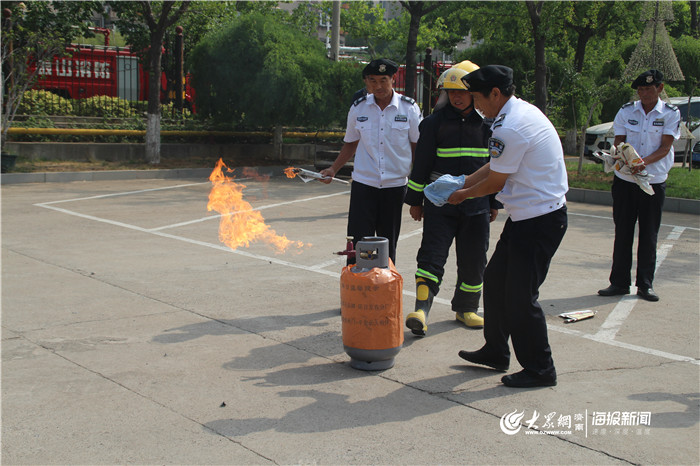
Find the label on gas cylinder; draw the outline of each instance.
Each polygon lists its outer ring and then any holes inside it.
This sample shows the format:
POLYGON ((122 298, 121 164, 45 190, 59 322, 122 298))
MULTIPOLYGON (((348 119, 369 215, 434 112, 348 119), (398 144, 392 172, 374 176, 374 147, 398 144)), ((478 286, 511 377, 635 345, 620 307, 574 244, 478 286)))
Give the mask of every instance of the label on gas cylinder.
POLYGON ((361 349, 374 350, 394 348, 403 344, 403 328, 402 295, 403 279, 391 263, 390 268, 374 268, 365 272, 355 273, 350 270, 351 266, 345 267, 341 275, 340 287, 343 342, 345 346, 361 349))

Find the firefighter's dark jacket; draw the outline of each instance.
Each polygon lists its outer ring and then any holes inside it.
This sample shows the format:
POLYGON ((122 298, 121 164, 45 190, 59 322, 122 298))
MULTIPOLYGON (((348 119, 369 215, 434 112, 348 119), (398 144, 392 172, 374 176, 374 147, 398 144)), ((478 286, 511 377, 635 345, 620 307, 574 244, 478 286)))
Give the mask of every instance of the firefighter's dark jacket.
MULTIPOLYGON (((452 105, 448 104, 420 122, 420 137, 417 145, 414 163, 409 179, 405 203, 414 206, 421 206, 424 202, 423 189, 438 177, 444 174, 459 176, 472 174, 488 162, 488 140, 492 132, 477 112, 473 110, 464 118, 452 105)), ((459 210, 467 215, 474 215, 502 208, 502 204, 496 200, 495 194, 479 198, 468 199, 459 205, 459 210)))

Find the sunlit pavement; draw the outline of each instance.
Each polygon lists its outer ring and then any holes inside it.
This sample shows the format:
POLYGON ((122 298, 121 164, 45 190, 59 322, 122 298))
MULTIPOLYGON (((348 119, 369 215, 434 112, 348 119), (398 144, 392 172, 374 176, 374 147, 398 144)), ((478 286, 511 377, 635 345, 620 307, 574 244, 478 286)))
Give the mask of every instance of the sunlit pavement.
MULTIPOLYGON (((305 183, 276 174, 270 178, 238 175, 246 201, 259 211, 272 232, 295 243, 283 254, 261 241, 233 251, 218 240, 219 214, 206 210, 211 184, 203 177, 195 179, 150 179, 2 185, 2 464, 461 464, 465 463, 592 464, 628 463, 699 464, 699 378, 700 216, 666 212, 660 234, 655 289, 662 299, 654 304, 631 296, 602 298, 595 291, 608 285, 613 227, 610 207, 569 202, 569 228, 540 292, 559 380, 556 387, 526 390, 503 387, 500 373, 467 364, 456 355, 460 349, 476 350, 483 344, 483 332, 460 327, 449 307, 456 279, 454 255, 449 258, 443 287, 430 315, 428 336, 420 340, 408 331, 394 367, 380 373, 351 369, 341 339, 339 276, 345 259, 332 253, 344 249, 349 186, 340 184, 305 183), (598 313, 591 319, 565 325, 559 313, 590 309, 598 313)), ((413 310, 415 257, 421 238, 420 226, 405 210, 396 266, 404 278, 403 315, 413 310)), ((502 229, 505 215, 492 224, 491 252, 502 229)), ((513 357, 509 373, 521 369, 513 357)))

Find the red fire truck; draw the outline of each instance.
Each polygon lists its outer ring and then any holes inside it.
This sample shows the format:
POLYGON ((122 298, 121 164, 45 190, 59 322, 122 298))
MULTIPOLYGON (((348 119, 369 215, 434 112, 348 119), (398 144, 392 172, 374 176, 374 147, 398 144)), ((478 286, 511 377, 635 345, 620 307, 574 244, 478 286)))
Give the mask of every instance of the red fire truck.
MULTIPOLYGON (((148 75, 144 70, 137 55, 128 47, 109 46, 109 30, 102 28, 92 28, 105 34, 105 45, 101 46, 73 44, 66 48, 65 54, 39 64, 37 72, 38 79, 35 88, 48 90, 64 98, 79 99, 97 96, 117 97, 129 101, 144 101, 148 99, 148 75)), ((161 100, 174 99, 173 92, 168 90, 166 75, 161 72, 161 100)), ((186 75, 184 101, 188 107, 192 108, 194 92, 190 85, 190 78, 186 75)))

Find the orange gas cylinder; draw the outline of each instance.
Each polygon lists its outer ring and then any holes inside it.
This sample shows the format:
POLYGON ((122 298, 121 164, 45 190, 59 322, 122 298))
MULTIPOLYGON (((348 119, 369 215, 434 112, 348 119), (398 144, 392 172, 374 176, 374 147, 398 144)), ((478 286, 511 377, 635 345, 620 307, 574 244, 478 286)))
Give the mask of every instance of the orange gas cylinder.
POLYGON ((366 237, 356 243, 356 264, 344 267, 341 274, 340 285, 343 345, 346 353, 350 356, 350 367, 362 370, 383 370, 393 367, 395 357, 402 347, 404 334, 403 329, 402 296, 403 280, 388 256, 388 239, 379 237, 366 237))

